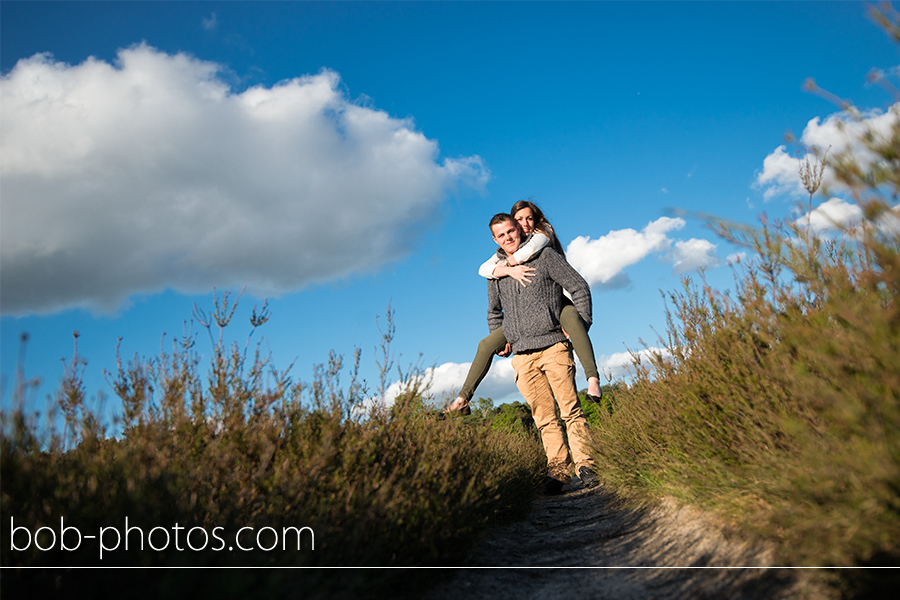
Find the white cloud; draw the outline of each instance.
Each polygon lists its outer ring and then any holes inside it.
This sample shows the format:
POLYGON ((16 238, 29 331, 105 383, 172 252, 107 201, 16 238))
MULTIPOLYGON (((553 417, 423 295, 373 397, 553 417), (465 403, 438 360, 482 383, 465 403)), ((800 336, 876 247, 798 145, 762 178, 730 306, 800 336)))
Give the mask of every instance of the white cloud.
POLYGON ((808 213, 795 221, 796 226, 805 229, 808 225, 814 233, 832 232, 855 227, 861 223, 863 218, 863 211, 859 206, 851 202, 847 202, 839 198, 831 198, 818 206, 810 213, 808 213))
POLYGON ((592 286, 597 284, 617 287, 627 283, 623 269, 638 262, 654 252, 662 252, 668 249, 671 243, 667 232, 684 228, 685 222, 679 218, 662 217, 650 223, 640 232, 630 228, 612 231, 596 240, 591 240, 589 236, 578 236, 567 246, 566 255, 568 261, 592 286))
MULTIPOLYGON (((602 376, 608 375, 611 376, 613 381, 617 381, 628 380, 634 373, 634 357, 631 352, 626 351, 602 356, 597 359, 598 369, 602 376)), ((650 347, 652 348, 646 348, 635 353, 642 365, 647 366, 651 365, 650 358, 652 354, 660 354, 668 357, 670 353, 664 348, 650 347)))
MULTIPOLYGON (((831 198, 795 221, 795 225, 804 231, 808 225, 813 234, 820 235, 846 231, 853 235, 854 230, 864 221, 863 211, 857 204, 838 198, 831 198)), ((883 233, 887 235, 896 235, 900 228, 900 205, 895 205, 882 215, 874 222, 874 226, 883 233)))
POLYGON ((120 51, 115 65, 91 58, 73 67, 44 54, 21 60, 0 82, 0 138, 2 186, 2 309, 5 314, 46 313, 77 305, 112 311, 133 294, 159 291, 168 287, 187 293, 207 292, 211 287, 247 286, 255 294, 280 294, 317 282, 375 269, 408 253, 418 240, 414 233, 431 219, 449 191, 461 185, 481 190, 490 175, 477 156, 440 160, 438 144, 416 131, 413 123, 348 99, 335 72, 327 71, 236 93, 219 76, 219 65, 182 54, 168 55, 144 44, 120 51))
POLYGON ((704 239, 692 238, 684 241, 676 241, 670 255, 674 272, 680 274, 699 269, 716 267, 723 264, 716 254, 716 245, 704 239))
POLYGON ((798 175, 801 162, 799 158, 790 155, 784 145, 780 145, 764 159, 762 172, 758 175, 755 183, 756 187, 764 188, 763 195, 765 202, 779 196, 798 196, 806 193, 798 175))
POLYGON ((878 226, 885 236, 886 235, 895 238, 900 235, 900 205, 896 205, 889 210, 889 211, 882 215, 878 222, 878 226))
MULTIPOLYGON (((442 406, 455 398, 465 380, 471 363, 459 363, 449 362, 425 370, 422 380, 425 384, 424 392, 434 397, 437 405, 442 406)), ((494 357, 491 368, 476 390, 475 397, 492 398, 498 405, 519 394, 515 381, 514 371, 509 358, 494 357)), ((393 382, 384 393, 387 404, 392 403, 393 399, 405 391, 408 384, 401 382, 393 382)))
MULTIPOLYGON (((804 129, 799 141, 803 147, 817 150, 821 154, 827 152, 830 157, 845 152, 852 152, 859 164, 865 166, 875 158, 860 141, 865 132, 870 131, 882 136, 889 136, 892 127, 900 117, 900 103, 894 105, 887 111, 873 110, 860 113, 858 119, 849 119, 845 113, 835 113, 823 119, 816 117, 810 120, 804 129)), ((780 196, 792 198, 803 197, 808 195, 800 180, 799 173, 801 158, 789 154, 784 145, 780 145, 764 159, 762 171, 758 174, 753 187, 762 188, 765 201, 780 196)), ((823 177, 823 186, 837 189, 841 189, 826 161, 826 166, 823 177)))
POLYGON ((639 232, 631 228, 613 231, 595 240, 583 235, 576 238, 566 248, 566 259, 587 281, 590 285, 611 288, 625 287, 629 281, 624 269, 639 262, 652 254, 660 254, 663 259, 672 262, 676 273, 682 273, 695 268, 706 266, 715 266, 719 264, 714 252, 716 246, 705 240, 693 239, 686 241, 675 241, 667 234, 682 229, 686 222, 681 218, 662 217, 651 222, 639 232))
POLYGON ((872 110, 861 113, 859 120, 849 119, 842 113, 833 114, 822 120, 818 117, 809 121, 802 135, 800 140, 805 147, 817 148, 823 151, 830 147, 832 152, 839 153, 850 150, 857 154, 863 161, 871 160, 872 156, 859 141, 868 131, 874 132, 878 135, 885 136, 889 135, 893 124, 900 116, 900 104, 895 104, 888 111, 872 110))
MULTIPOLYGON (((456 397, 464 381, 471 363, 457 363, 449 362, 424 371, 422 381, 426 383, 425 393, 433 396, 436 406, 444 406, 456 397)), ((474 398, 484 397, 493 399, 495 405, 516 401, 524 401, 515 384, 515 374, 510 359, 495 357, 490 370, 475 392, 474 398)), ((628 380, 633 374, 634 358, 630 352, 621 352, 597 357, 597 365, 602 377, 611 376, 613 381, 628 380)), ((385 391, 385 406, 390 406, 395 398, 407 389, 409 383, 395 382, 385 391)), ((650 353, 661 353, 668 356, 668 350, 657 348, 648 348, 635 353, 644 364, 649 364, 650 353)), ((584 370, 576 355, 577 368, 576 379, 576 387, 583 389, 588 384, 584 378, 584 370)))

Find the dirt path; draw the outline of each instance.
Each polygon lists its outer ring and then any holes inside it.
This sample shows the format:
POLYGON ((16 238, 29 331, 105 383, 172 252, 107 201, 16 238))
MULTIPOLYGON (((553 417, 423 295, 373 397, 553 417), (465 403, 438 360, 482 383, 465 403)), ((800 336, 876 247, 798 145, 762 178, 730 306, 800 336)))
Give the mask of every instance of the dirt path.
POLYGON ((465 564, 469 567, 532 567, 509 569, 472 568, 463 570, 439 585, 426 598, 430 600, 469 600, 473 598, 554 600, 563 598, 655 599, 662 600, 712 598, 766 599, 827 598, 832 594, 811 582, 811 571, 772 569, 772 551, 728 538, 701 512, 668 502, 651 509, 629 508, 601 487, 560 496, 537 498, 526 520, 487 532, 465 564))

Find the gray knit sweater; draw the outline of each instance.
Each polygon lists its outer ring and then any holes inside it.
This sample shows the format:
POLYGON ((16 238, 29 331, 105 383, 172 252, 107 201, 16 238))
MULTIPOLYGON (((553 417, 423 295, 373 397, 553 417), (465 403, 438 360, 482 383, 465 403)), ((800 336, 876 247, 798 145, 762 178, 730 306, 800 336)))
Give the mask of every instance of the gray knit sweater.
POLYGON ((585 324, 589 326, 592 322, 592 301, 588 284, 566 261, 562 256, 550 247, 546 247, 524 264, 535 269, 533 277, 525 287, 510 276, 488 281, 488 324, 491 332, 502 326, 506 339, 511 345, 514 353, 543 349, 566 339, 560 327, 559 318, 563 304, 563 289, 567 290, 572 296, 575 307, 585 324))

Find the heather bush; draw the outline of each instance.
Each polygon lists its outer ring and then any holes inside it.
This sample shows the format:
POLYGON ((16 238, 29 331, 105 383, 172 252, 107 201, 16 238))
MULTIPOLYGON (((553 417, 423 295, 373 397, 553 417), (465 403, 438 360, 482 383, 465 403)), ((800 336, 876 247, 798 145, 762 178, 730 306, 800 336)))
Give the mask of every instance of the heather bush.
MULTIPOLYGON (((744 247, 749 257, 736 266, 733 292, 715 290, 703 279, 685 279, 683 289, 667 295, 668 334, 648 365, 635 361, 635 380, 617 396, 616 411, 599 423, 595 440, 602 473, 625 489, 641 494, 668 494, 718 511, 737 526, 778 542, 779 562, 791 565, 841 566, 900 563, 900 338, 900 215, 896 201, 900 190, 900 102, 890 106, 892 128, 886 135, 865 127, 861 115, 850 105, 843 106, 847 132, 862 131, 846 149, 817 153, 830 169, 836 186, 860 208, 862 222, 831 235, 818 234, 803 222, 767 222, 755 228, 713 221, 710 225, 724 238, 744 247)), ((820 183, 822 170, 815 168, 806 172, 811 200, 820 183)), ((898 30, 897 12, 878 13, 898 30)))
MULTIPOLYGON (((223 330, 230 324, 235 304, 216 294, 213 312, 195 311, 195 319, 208 330, 213 349, 208 369, 202 369, 194 335, 187 333, 168 352, 152 358, 120 359, 108 379, 121 405, 120 435, 108 437, 100 419, 85 407, 77 347, 57 399, 64 432, 44 432, 22 408, 3 415, 0 466, 3 485, 0 509, 5 518, 0 536, 0 558, 4 567, 129 566, 428 566, 460 563, 475 536, 493 519, 515 517, 528 507, 546 462, 540 445, 532 439, 489 428, 489 424, 441 418, 417 393, 416 374, 410 375, 408 391, 388 410, 372 405, 365 389, 357 383, 358 351, 349 370, 349 384, 339 381, 346 368, 343 357, 332 354, 309 385, 294 382, 286 372, 277 372, 259 346, 225 344, 223 330), (76 550, 61 549, 60 528, 73 526, 88 536, 107 528, 103 555, 98 540, 82 540, 76 550), (45 551, 26 543, 26 531, 12 531, 12 524, 35 532, 44 526, 40 545, 46 548, 55 529, 56 547, 45 551), (114 526, 124 537, 126 525, 141 528, 147 537, 131 536, 129 550, 115 544, 114 526), (242 542, 253 551, 237 550, 230 544, 241 527, 253 527, 242 542), (164 550, 152 550, 177 532, 182 536, 177 549, 174 536, 164 550), (159 526, 154 543, 146 533, 159 526), (210 536, 218 526, 222 544, 210 536)), ((365 571, 334 579, 325 571, 280 571, 258 583, 277 596, 301 584, 311 597, 324 597, 337 591, 373 593, 392 583, 391 575, 365 571)), ((164 588, 182 591, 178 572, 140 572, 137 595, 160 596, 164 588)), ((224 572, 212 582, 219 592, 230 597, 248 589, 233 575, 224 572)), ((34 577, 30 586, 77 586, 77 573, 58 578, 34 577)), ((251 316, 251 334, 269 318, 265 306, 251 316)), ((30 571, 3 578, 7 590, 35 574, 30 571)), ((393 334, 389 312, 386 347, 393 334)), ((68 547, 76 546, 75 532, 69 532, 68 547)))

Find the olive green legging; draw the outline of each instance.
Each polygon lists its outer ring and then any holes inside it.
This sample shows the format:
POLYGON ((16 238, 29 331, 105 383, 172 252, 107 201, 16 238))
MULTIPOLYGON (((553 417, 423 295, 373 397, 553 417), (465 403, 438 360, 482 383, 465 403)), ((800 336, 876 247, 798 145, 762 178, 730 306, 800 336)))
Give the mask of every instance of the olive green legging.
MULTIPOLYGON (((595 377, 599 378, 599 374, 596 364, 592 344, 587 334, 587 329, 575 307, 571 302, 565 302, 560 315, 560 324, 568 335, 575 351, 584 369, 586 378, 595 377)), ((467 376, 459 395, 468 401, 472 398, 476 389, 488 372, 492 363, 493 356, 504 349, 507 341, 501 326, 479 342, 478 348, 467 376)))

